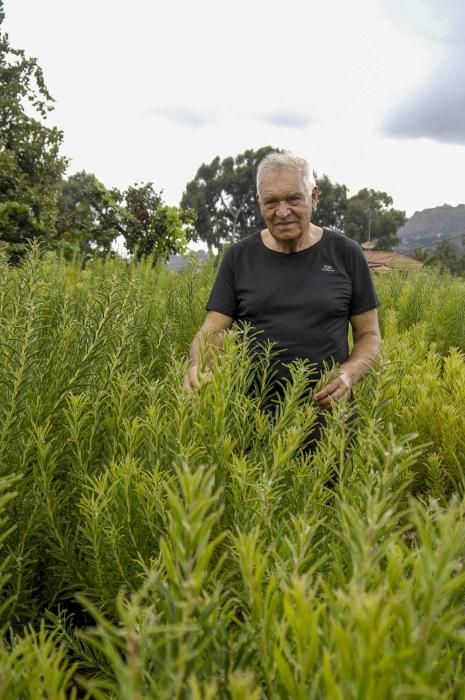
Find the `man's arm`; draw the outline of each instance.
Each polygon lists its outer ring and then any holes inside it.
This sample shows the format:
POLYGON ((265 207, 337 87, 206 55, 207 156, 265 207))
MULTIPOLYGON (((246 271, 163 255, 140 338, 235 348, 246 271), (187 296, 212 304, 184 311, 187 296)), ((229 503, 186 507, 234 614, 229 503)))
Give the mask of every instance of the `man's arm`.
POLYGON ((209 311, 201 327, 195 336, 190 349, 190 365, 184 377, 184 386, 187 391, 195 388, 199 388, 200 384, 199 367, 201 356, 201 351, 205 348, 207 352, 206 359, 208 368, 208 345, 212 345, 218 348, 223 347, 224 336, 225 332, 230 329, 233 323, 233 318, 218 312, 209 311))
POLYGON ((313 397, 321 408, 330 408, 332 402, 347 399, 350 394, 352 386, 372 369, 379 355, 381 343, 381 336, 378 323, 377 310, 374 309, 361 314, 352 316, 350 320, 354 342, 352 351, 347 361, 341 366, 339 376, 320 391, 313 397))

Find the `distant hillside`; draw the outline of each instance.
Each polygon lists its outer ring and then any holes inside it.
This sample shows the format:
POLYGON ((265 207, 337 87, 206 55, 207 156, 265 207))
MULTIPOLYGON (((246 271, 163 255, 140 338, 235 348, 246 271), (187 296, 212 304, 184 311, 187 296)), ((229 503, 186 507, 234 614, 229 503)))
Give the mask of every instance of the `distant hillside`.
POLYGON ((397 233, 401 240, 401 244, 394 249, 400 253, 424 247, 433 250, 436 244, 443 240, 448 240, 457 247, 464 250, 461 234, 465 234, 465 203, 455 207, 446 204, 440 206, 415 213, 397 233))

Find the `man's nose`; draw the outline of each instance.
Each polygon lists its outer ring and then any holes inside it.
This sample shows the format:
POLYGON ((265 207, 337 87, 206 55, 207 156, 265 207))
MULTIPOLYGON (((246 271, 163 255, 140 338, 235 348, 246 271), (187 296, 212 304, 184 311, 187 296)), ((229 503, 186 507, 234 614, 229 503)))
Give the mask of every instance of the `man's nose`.
POLYGON ((287 217, 290 211, 290 208, 288 203, 284 200, 280 200, 278 203, 276 210, 276 215, 283 218, 287 217))

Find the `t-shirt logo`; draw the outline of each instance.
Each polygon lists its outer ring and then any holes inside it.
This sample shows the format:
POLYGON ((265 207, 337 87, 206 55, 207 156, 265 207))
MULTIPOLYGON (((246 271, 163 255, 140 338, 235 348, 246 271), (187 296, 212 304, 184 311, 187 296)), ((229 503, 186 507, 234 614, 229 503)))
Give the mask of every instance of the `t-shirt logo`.
POLYGON ((329 272, 333 272, 335 271, 332 265, 329 265, 325 264, 321 269, 322 271, 329 272))

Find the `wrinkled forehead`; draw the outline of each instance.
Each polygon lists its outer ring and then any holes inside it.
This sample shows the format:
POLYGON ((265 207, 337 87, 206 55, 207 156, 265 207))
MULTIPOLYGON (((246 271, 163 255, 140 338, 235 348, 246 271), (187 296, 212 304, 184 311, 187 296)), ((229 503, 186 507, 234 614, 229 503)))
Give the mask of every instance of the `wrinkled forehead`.
POLYGON ((290 167, 275 167, 266 169, 261 175, 259 185, 258 194, 260 198, 266 195, 285 195, 298 192, 303 193, 307 196, 309 195, 308 189, 305 184, 304 177, 299 169, 290 167))

